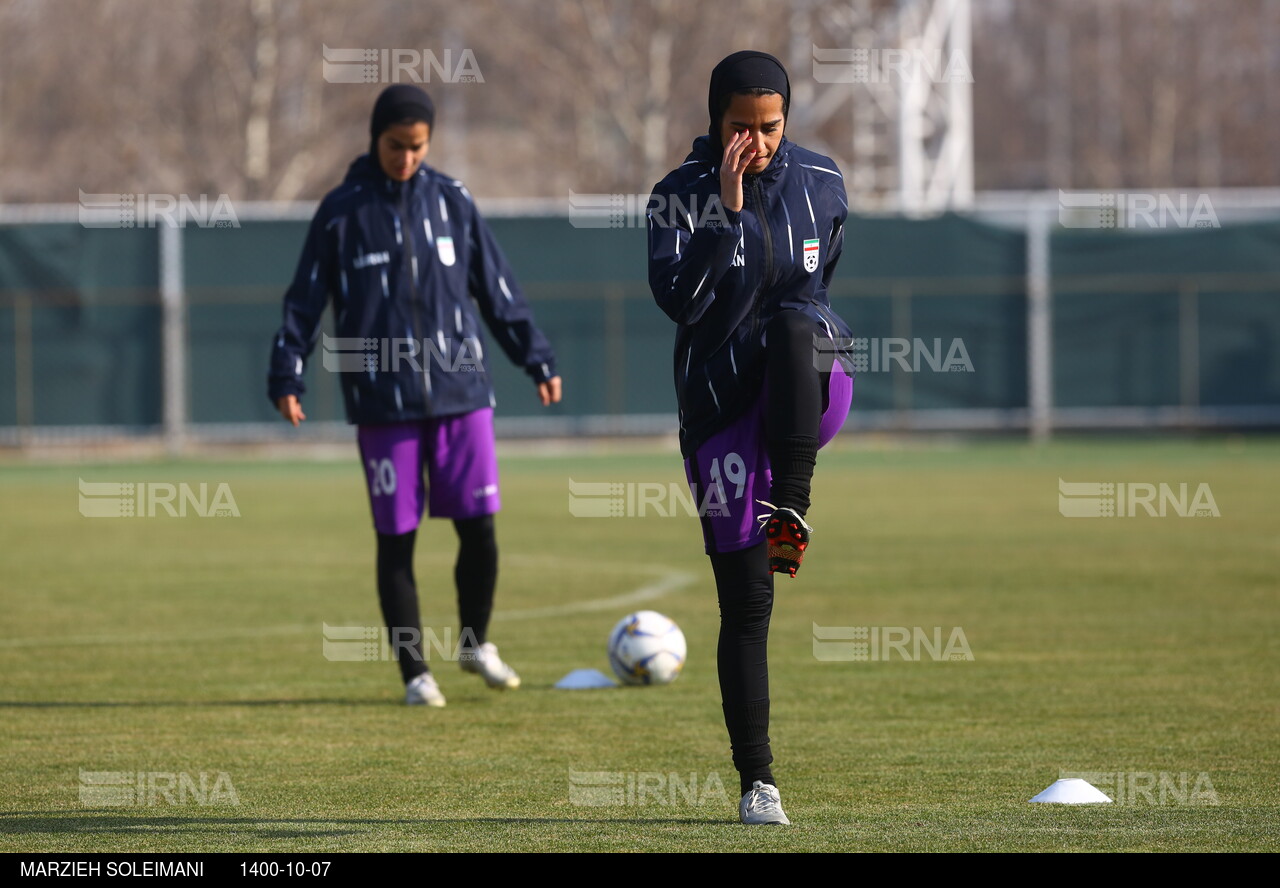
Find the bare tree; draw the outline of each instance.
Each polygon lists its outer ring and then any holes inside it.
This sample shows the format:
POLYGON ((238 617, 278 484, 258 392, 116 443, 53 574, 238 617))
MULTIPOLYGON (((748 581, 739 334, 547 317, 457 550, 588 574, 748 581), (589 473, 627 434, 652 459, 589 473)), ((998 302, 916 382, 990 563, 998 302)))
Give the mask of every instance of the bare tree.
MULTIPOLYGON (((847 14, 848 0, 736 0, 732 5, 661 0, 475 0, 466 4, 392 0, 356 5, 338 0, 0 0, 0 200, 72 202, 81 191, 229 194, 233 199, 316 199, 340 181, 350 160, 365 150, 372 99, 390 78, 381 61, 398 50, 423 59, 413 76, 433 95, 439 112, 429 163, 462 172, 480 197, 566 197, 569 191, 642 192, 683 159, 693 138, 706 130, 706 84, 712 65, 731 50, 757 47, 787 60, 799 103, 817 96, 805 50, 852 37, 820 33, 821 22, 847 14), (324 76, 324 47, 373 50, 378 75, 365 84, 332 82, 324 76), (463 81, 425 62, 466 51, 482 77, 463 81)), ((973 0, 975 174, 978 189, 1280 185, 1280 4, 1263 0, 1145 2, 1141 0, 973 0)), ((787 134, 799 142, 845 150, 875 115, 811 122, 800 104, 787 134)), ((893 12, 890 0, 861 0, 871 12, 893 12)))

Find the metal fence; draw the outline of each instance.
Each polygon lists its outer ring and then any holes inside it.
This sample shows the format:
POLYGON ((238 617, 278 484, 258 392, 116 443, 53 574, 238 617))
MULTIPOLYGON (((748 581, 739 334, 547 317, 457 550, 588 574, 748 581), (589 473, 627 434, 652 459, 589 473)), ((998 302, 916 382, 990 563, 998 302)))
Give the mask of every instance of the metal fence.
MULTIPOLYGON (((842 261, 831 289, 832 304, 854 328, 860 364, 849 430, 1003 430, 1048 437, 1055 429, 1280 426, 1280 195, 1269 191, 1208 194, 1219 227, 1188 227, 1184 217, 1161 229, 1124 231, 1071 224, 1069 201, 1056 194, 984 195, 971 213, 930 218, 850 216, 842 261)), ((0 445, 32 447, 58 440, 94 438, 162 439, 173 453, 194 442, 349 438, 335 375, 309 367, 308 422, 298 431, 277 419, 264 394, 268 348, 314 204, 234 204, 235 225, 85 226, 83 205, 0 207, 0 445)), ((676 428, 671 366, 672 324, 654 305, 645 280, 645 229, 629 222, 585 226, 560 207, 484 208, 560 360, 568 398, 550 410, 537 406, 527 380, 499 356, 493 362, 501 436, 668 434, 676 428)))

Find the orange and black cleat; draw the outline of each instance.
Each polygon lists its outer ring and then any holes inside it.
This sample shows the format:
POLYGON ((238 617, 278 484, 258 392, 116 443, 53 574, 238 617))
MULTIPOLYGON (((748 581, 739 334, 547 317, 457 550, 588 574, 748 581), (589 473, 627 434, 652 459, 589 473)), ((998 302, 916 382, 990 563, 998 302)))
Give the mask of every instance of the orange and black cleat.
POLYGON ((780 508, 759 499, 760 504, 772 509, 771 513, 758 516, 767 539, 770 574, 784 570, 790 577, 795 577, 808 545, 812 529, 792 508, 780 508))

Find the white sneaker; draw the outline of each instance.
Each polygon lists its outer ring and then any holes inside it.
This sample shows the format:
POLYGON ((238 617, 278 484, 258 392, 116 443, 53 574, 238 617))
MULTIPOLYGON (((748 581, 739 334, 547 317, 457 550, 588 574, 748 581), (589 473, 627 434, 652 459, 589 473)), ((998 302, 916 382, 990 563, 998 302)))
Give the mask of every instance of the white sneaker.
POLYGON ((752 789, 743 796, 740 802, 740 821, 745 824, 770 824, 791 825, 782 809, 778 789, 773 785, 756 780, 753 784, 752 789))
POLYGON ((405 704, 410 705, 424 705, 439 708, 445 707, 446 701, 432 673, 424 673, 411 680, 406 686, 405 704))
POLYGON ((489 687, 499 689, 517 689, 520 685, 521 681, 517 673, 499 658, 497 647, 492 642, 486 642, 478 648, 462 651, 459 656, 459 662, 463 671, 481 675, 489 687))

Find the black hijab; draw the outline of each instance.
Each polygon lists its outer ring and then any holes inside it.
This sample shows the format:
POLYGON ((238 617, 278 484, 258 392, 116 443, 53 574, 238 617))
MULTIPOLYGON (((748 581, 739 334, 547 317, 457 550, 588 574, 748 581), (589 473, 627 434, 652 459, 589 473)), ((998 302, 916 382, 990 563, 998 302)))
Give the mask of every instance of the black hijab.
POLYGON ((789 109, 790 87, 786 70, 778 59, 764 52, 747 50, 733 53, 716 65, 711 74, 708 99, 709 121, 709 134, 712 146, 718 151, 723 150, 720 135, 720 124, 723 113, 719 110, 724 97, 743 89, 756 88, 766 88, 782 95, 784 117, 789 109))
POLYGON ((410 84, 393 84, 382 91, 375 103, 370 123, 371 141, 370 153, 377 158, 377 139, 390 126, 409 120, 425 122, 429 128, 434 129, 434 105, 426 92, 417 86, 410 84))

